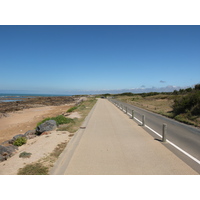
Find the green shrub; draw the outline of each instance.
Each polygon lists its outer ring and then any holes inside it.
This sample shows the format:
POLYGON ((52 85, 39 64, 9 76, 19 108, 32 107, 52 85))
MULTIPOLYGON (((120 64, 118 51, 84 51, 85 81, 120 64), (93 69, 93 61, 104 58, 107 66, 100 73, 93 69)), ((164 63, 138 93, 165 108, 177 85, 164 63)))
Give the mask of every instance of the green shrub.
POLYGON ((66 124, 71 123, 69 122, 73 122, 73 119, 64 117, 63 115, 59 115, 59 116, 51 118, 51 119, 56 121, 57 125, 66 124))
POLYGON ((193 123, 188 120, 186 115, 182 114, 178 115, 173 119, 177 119, 175 120, 182 122, 186 124, 192 125, 195 123, 193 123))
POLYGON ((19 157, 22 158, 31 158, 29 157, 33 154, 31 153, 29 153, 24 151, 25 152, 20 153, 19 157))
POLYGON ((14 142, 13 145, 18 146, 23 146, 21 145, 26 144, 27 140, 25 137, 21 137, 17 138, 14 142))
POLYGON ((78 108, 78 106, 75 106, 67 110, 67 112, 72 112, 78 108))
POLYGON ((45 119, 38 123, 37 122, 37 126, 38 126, 47 121, 53 119, 51 118, 45 118, 45 119))
POLYGON ((200 91, 196 90, 197 91, 194 91, 176 99, 175 99, 173 107, 173 111, 175 115, 177 115, 183 113, 188 113, 186 112, 190 111, 192 115, 199 115, 200 113, 200 91))
POLYGON ((57 124, 57 125, 66 124, 74 121, 72 120, 74 119, 64 117, 63 115, 58 115, 60 116, 49 118, 47 118, 38 123, 37 126, 38 126, 45 122, 49 120, 55 120, 57 124))
POLYGON ((194 89, 196 90, 200 90, 200 84, 196 84, 194 89))

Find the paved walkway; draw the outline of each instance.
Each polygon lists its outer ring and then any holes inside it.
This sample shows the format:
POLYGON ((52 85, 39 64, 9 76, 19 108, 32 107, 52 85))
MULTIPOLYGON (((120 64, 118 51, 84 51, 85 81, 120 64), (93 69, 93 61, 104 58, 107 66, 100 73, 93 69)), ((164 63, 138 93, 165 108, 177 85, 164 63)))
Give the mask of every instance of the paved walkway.
POLYGON ((107 100, 105 99, 99 99, 95 106, 90 113, 83 125, 87 127, 78 131, 70 142, 65 150, 61 155, 58 161, 52 170, 50 174, 88 175, 160 175, 189 174, 187 175, 198 174, 181 160, 177 157, 158 141, 151 136, 141 127, 107 100))

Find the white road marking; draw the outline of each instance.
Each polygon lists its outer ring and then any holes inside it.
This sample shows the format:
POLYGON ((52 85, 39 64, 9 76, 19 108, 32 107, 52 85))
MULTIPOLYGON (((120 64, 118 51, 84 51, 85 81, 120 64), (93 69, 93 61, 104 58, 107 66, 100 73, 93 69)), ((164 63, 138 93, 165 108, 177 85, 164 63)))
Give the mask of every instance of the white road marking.
MULTIPOLYGON (((194 161, 198 163, 199 165, 200 163, 200 161, 185 151, 170 141, 168 140, 165 141, 167 142, 177 149, 190 158, 194 161)), ((146 125, 144 126, 147 128, 157 135, 162 138, 162 136, 157 132, 148 126, 146 125)), ((135 117, 134 118, 135 120, 142 124, 142 122, 138 119, 135 117)), ((128 115, 131 116, 132 116, 132 114, 127 112, 128 115)), ((121 107, 120 106, 116 106, 120 109, 122 109, 121 107)), ((125 112, 126 110, 123 109, 123 110, 121 110, 125 112)), ((116 103, 115 105, 117 105, 116 103)))

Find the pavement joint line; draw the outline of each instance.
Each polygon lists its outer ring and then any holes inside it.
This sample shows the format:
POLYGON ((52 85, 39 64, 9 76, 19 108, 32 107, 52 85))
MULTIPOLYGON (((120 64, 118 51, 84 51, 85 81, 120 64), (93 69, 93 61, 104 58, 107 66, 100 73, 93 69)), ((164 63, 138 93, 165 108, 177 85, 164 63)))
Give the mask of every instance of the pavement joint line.
MULTIPOLYGON (((165 141, 167 142, 178 150, 180 151, 194 161, 199 164, 200 164, 200 161, 185 151, 170 141, 168 140, 165 141)), ((157 135, 162 138, 162 136, 157 132, 148 126, 146 125, 144 125, 145 127, 149 129, 149 130, 153 132, 157 135)), ((135 117, 134 118, 134 119, 141 123, 142 123, 140 120, 135 117)), ((133 116, 131 114, 127 112, 128 115, 131 116, 133 116)), ((119 108, 121 108, 120 106, 119 108)), ((122 111, 124 111, 123 109, 122 111)))

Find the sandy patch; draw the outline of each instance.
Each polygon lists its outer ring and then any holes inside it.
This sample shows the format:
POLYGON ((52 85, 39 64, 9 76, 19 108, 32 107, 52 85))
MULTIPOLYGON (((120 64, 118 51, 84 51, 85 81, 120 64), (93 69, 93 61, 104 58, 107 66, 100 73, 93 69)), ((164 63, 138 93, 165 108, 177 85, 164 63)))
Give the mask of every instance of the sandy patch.
POLYGON ((51 133, 52 134, 39 136, 32 139, 28 140, 26 144, 18 148, 17 153, 6 161, 0 163, 0 175, 16 175, 18 171, 18 169, 23 167, 28 164, 38 161, 40 159, 45 157, 53 151, 57 146, 59 144, 63 142, 68 142, 70 138, 69 135, 70 133, 66 131, 51 131, 51 133), (32 154, 30 158, 19 158, 20 153, 24 152, 25 151, 32 154))
POLYGON ((74 119, 75 118, 81 118, 81 116, 78 112, 74 112, 72 113, 66 117, 74 119))
POLYGON ((56 106, 48 106, 36 108, 24 109, 24 110, 13 113, 9 113, 9 117, 6 117, 0 118, 0 144, 5 141, 10 139, 14 136, 18 134, 23 134, 29 130, 31 130, 35 128, 37 123, 44 119, 45 118, 49 117, 53 117, 61 114, 64 112, 66 112, 69 108, 73 106, 75 104, 66 104, 68 105, 56 106))

